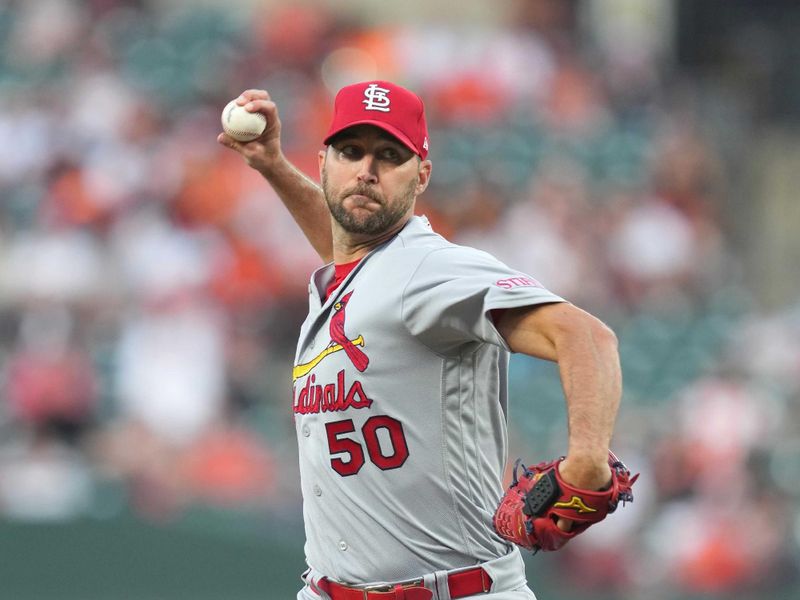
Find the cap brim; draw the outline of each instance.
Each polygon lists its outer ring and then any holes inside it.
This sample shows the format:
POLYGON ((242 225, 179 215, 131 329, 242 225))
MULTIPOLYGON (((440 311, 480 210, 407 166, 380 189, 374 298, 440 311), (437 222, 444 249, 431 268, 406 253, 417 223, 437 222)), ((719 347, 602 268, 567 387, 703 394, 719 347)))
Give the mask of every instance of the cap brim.
POLYGON ((390 124, 380 121, 366 119, 351 122, 331 132, 322 142, 327 146, 333 138, 347 129, 359 125, 371 125, 379 128, 389 133, 400 141, 400 142, 417 155, 421 156, 420 152, 406 135, 398 129, 390 124))

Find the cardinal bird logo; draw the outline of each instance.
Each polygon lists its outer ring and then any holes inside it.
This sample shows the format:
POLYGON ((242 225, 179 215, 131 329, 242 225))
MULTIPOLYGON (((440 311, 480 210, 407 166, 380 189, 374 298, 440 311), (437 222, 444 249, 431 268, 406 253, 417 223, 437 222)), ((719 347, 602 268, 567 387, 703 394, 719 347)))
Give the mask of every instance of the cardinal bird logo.
POLYGON ((365 371, 369 363, 369 358, 361 349, 365 344, 363 336, 360 335, 350 340, 345 331, 346 307, 353 293, 352 290, 333 305, 334 312, 331 318, 329 326, 329 332, 331 340, 327 347, 309 362, 296 365, 293 369, 293 379, 295 380, 308 374, 325 358, 329 355, 343 350, 355 368, 360 372, 365 371))
POLYGON ((331 345, 340 345, 357 370, 362 373, 367 367, 369 363, 369 358, 352 340, 348 338, 344 331, 346 314, 345 309, 353 293, 352 290, 333 305, 334 313, 330 321, 329 331, 331 338, 331 345))

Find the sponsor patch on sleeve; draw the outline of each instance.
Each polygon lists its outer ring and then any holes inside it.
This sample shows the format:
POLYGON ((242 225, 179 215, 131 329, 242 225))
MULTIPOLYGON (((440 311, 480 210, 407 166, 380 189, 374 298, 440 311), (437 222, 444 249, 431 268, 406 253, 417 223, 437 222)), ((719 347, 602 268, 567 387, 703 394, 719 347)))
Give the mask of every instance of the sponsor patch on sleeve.
POLYGON ((531 277, 530 276, 521 276, 502 279, 495 282, 495 285, 504 289, 511 289, 515 287, 531 287, 544 288, 544 286, 539 282, 531 277))

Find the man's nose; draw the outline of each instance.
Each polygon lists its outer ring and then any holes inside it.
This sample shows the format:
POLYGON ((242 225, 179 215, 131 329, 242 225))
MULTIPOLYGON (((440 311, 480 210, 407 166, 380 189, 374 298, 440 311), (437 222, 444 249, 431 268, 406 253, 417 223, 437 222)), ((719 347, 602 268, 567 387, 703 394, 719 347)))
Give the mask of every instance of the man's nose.
POLYGON ((357 177, 359 181, 368 184, 376 184, 378 180, 376 169, 376 161, 372 155, 366 155, 361 161, 360 163, 357 177))

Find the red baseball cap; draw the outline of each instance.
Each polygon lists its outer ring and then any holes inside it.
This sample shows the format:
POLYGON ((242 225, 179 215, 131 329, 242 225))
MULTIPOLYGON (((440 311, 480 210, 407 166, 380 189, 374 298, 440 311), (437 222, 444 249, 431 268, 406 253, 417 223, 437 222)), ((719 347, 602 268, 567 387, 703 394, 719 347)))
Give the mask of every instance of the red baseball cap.
POLYGON ((334 114, 332 122, 324 141, 327 146, 335 135, 352 126, 362 124, 373 125, 382 129, 394 136, 421 158, 425 160, 429 148, 428 135, 423 102, 416 94, 400 86, 387 81, 378 80, 358 83, 344 87, 337 93, 334 104, 334 114))

